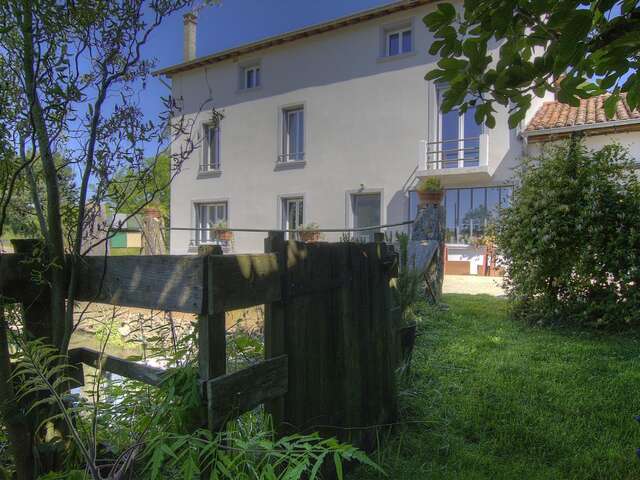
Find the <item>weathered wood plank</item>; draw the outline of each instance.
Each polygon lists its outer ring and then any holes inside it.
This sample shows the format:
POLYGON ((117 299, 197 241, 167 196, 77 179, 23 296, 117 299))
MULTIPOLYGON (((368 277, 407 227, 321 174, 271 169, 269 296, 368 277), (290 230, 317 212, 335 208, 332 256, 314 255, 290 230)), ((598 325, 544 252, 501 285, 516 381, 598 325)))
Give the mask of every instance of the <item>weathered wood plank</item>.
MULTIPOLYGON (((198 255, 206 260, 206 269, 204 275, 204 282, 207 287, 205 301, 204 312, 198 316, 198 342, 199 346, 198 357, 200 381, 205 382, 216 377, 224 375, 226 371, 226 338, 225 315, 224 311, 215 313, 212 308, 213 292, 213 282, 209 281, 214 274, 212 259, 223 256, 221 246, 201 246, 198 255)), ((202 392, 206 394, 206 390, 202 392)))
POLYGON ((121 257, 85 257, 81 260, 77 300, 88 301, 133 307, 190 313, 200 313, 203 308, 203 258, 192 256, 123 256, 121 257))
MULTIPOLYGON (((286 349, 285 344, 286 323, 285 312, 285 301, 288 297, 287 286, 287 268, 284 232, 269 232, 264 244, 265 252, 276 254, 280 275, 279 281, 281 292, 280 300, 265 304, 265 358, 269 359, 277 357, 285 353, 286 349)), ((275 430, 283 434, 283 426, 285 399, 281 397, 265 402, 265 411, 271 415, 275 430)))
POLYGON ((277 255, 272 253, 264 254, 228 255, 210 257, 211 266, 212 296, 212 312, 218 312, 228 311, 278 301, 281 297, 280 273, 278 263, 277 255))
POLYGON ((234 373, 215 378, 207 382, 207 393, 209 417, 213 428, 221 428, 225 422, 236 416, 251 410, 266 401, 274 399, 286 394, 288 387, 288 358, 286 354, 272 359, 269 359, 234 373))
POLYGON ((87 348, 78 348, 69 350, 68 355, 71 364, 82 363, 95 368, 101 367, 102 370, 114 373, 123 377, 139 381, 154 386, 158 386, 162 381, 165 370, 160 368, 145 365, 106 354, 102 355, 98 351, 87 348))

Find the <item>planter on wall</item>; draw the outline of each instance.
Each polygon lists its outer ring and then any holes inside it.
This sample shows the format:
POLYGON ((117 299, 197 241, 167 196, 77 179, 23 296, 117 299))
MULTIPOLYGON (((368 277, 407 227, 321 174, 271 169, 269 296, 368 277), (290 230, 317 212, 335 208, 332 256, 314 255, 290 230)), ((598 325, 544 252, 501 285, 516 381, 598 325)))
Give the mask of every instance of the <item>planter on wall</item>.
POLYGON ((316 242, 320 240, 320 232, 316 231, 308 231, 300 230, 298 233, 300 240, 300 241, 305 242, 311 243, 316 242))
POLYGON ((417 192, 419 198, 422 205, 434 204, 439 205, 443 199, 444 193, 442 190, 435 192, 417 192))

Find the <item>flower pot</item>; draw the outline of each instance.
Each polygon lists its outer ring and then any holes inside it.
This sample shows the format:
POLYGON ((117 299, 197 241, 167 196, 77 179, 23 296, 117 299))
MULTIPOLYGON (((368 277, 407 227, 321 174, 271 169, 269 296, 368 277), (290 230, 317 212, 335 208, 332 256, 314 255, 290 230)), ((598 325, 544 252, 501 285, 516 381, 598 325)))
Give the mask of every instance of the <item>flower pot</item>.
POLYGON ((316 242, 320 240, 320 232, 316 231, 306 231, 302 230, 298 232, 299 234, 300 241, 305 242, 311 243, 316 242))
POLYGON ((438 205, 441 203, 444 193, 441 189, 440 191, 430 191, 422 192, 418 191, 418 196, 421 204, 426 205, 433 204, 438 205))
POLYGON ((218 231, 217 234, 217 238, 221 241, 230 242, 233 238, 233 232, 228 230, 224 230, 226 231, 218 231))

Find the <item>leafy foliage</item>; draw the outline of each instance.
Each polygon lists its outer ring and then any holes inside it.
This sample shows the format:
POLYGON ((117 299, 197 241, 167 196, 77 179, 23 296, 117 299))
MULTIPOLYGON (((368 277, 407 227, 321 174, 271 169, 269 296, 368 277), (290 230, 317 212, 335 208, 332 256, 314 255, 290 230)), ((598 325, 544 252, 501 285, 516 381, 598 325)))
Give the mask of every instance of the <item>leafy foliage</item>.
POLYGON ((637 286, 640 278, 640 185, 634 163, 620 145, 609 145, 598 151, 588 151, 580 142, 573 141, 546 149, 540 157, 524 161, 510 206, 503 211, 497 227, 497 243, 507 267, 506 285, 513 303, 515 315, 533 322, 548 323, 570 323, 600 327, 639 326, 640 291, 637 286))
POLYGON ((612 119, 621 93, 626 91, 626 99, 632 109, 640 105, 640 35, 640 6, 636 0, 608 0, 604 1, 582 0, 464 0, 464 13, 459 13, 451 3, 438 4, 436 10, 425 17, 424 23, 436 37, 428 52, 441 57, 436 68, 427 73, 426 79, 446 82, 450 88, 444 94, 443 110, 448 111, 458 105, 464 113, 469 106, 476 106, 475 120, 492 128, 495 124, 494 102, 510 108, 509 124, 513 128, 523 119, 534 95, 541 97, 547 92, 557 92, 560 101, 577 106, 579 99, 609 91, 613 93, 605 103, 606 115, 612 119), (498 57, 494 64, 488 51, 496 42, 500 45, 498 57))
POLYGON ((419 271, 414 268, 415 259, 409 259, 408 247, 409 243, 409 236, 405 233, 401 233, 396 236, 399 247, 399 258, 400 262, 398 275, 392 292, 395 304, 400 308, 402 321, 407 322, 412 320, 414 316, 413 308, 423 299, 422 292, 424 281, 419 271))

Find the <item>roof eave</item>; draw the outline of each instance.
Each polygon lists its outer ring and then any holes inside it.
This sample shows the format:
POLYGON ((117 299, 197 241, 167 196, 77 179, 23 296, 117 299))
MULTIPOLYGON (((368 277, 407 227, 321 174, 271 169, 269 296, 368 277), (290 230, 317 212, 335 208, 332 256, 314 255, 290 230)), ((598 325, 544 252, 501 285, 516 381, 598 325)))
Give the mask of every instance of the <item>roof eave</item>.
POLYGON ((584 132, 588 135, 594 135, 610 133, 624 133, 624 131, 633 131, 640 130, 640 118, 605 122, 564 127, 559 127, 546 129, 530 130, 522 132, 522 136, 528 139, 529 142, 543 141, 550 137, 561 138, 566 137, 575 132, 584 132))
POLYGON ((205 56, 160 69, 152 73, 153 76, 169 76, 209 64, 216 63, 250 53, 311 36, 346 27, 358 23, 414 8, 431 3, 436 0, 404 0, 360 12, 354 14, 271 37, 213 54, 205 56))

